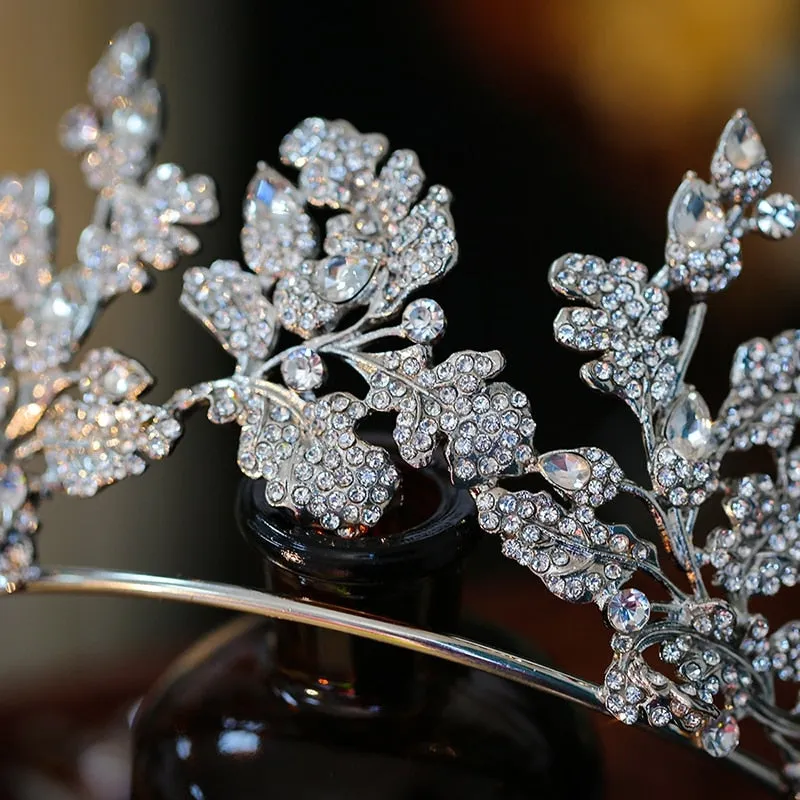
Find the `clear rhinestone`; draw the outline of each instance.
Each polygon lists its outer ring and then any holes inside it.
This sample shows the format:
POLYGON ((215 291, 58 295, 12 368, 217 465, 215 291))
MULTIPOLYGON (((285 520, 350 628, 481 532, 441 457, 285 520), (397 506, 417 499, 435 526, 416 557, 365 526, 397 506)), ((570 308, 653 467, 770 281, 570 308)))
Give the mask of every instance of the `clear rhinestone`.
POLYGON ((649 619, 651 608, 649 601, 642 591, 632 588, 621 591, 609 601, 607 612, 609 622, 617 630, 624 633, 629 633, 642 629, 649 619))
POLYGON ((0 507, 6 508, 13 511, 17 509, 24 503, 28 492, 27 481, 23 472, 18 466, 13 464, 9 465, 0 463, 0 507))
POLYGON ((740 737, 740 730, 736 719, 729 713, 722 713, 716 718, 710 721, 702 731, 701 740, 703 748, 711 755, 715 757, 724 757, 728 755, 738 746, 740 737))
POLYGON ((760 232, 764 235, 774 239, 778 239, 790 236, 795 232, 800 211, 800 205, 790 194, 776 193, 760 200, 757 206, 757 225, 760 232))
POLYGON ((746 115, 741 115, 730 122, 725 132, 722 144, 725 157, 737 170, 748 170, 759 166, 766 158, 766 151, 759 134, 752 122, 746 115))
POLYGON ((350 301, 358 295, 367 284, 375 268, 375 263, 372 259, 362 256, 332 256, 320 262, 316 270, 317 290, 322 299, 335 303, 342 303, 350 301))
POLYGON ((714 188, 697 178, 693 178, 683 181, 671 203, 668 214, 668 223, 670 230, 681 244, 693 249, 707 250, 719 246, 723 241, 727 233, 724 211, 718 203, 719 194, 714 188))
POLYGON ((261 163, 258 171, 251 181, 247 188, 244 205, 244 219, 248 222, 253 222, 259 219, 268 219, 296 214, 301 211, 289 181, 278 172, 261 163))
POLYGON ((76 152, 81 152, 95 143, 100 131, 100 123, 94 109, 86 105, 79 105, 69 110, 61 120, 59 131, 60 142, 66 149, 76 152))
POLYGON ((712 419, 707 405, 699 393, 693 390, 681 396, 673 407, 666 423, 665 434, 668 443, 675 452, 689 461, 698 461, 708 454, 712 443, 712 419))
POLYGON ((648 711, 648 719, 650 724, 654 727, 662 727, 668 725, 671 720, 672 716, 669 710, 665 706, 659 705, 653 705, 648 711))
POLYGON ((134 375, 124 364, 117 364, 110 369, 103 378, 103 388, 113 397, 125 397, 135 387, 140 383, 139 376, 134 375))
POLYGON ((560 451, 543 455, 539 460, 539 465, 545 477, 554 485, 570 491, 576 491, 581 489, 589 482, 591 475, 591 468, 589 462, 579 454, 560 451))
POLYGON ((439 338, 444 331, 446 323, 444 312, 438 303, 430 299, 424 298, 410 303, 403 312, 401 325, 406 334, 411 341, 421 344, 428 344, 439 338))
POLYGON ((323 383, 325 376, 325 366, 320 356, 312 348, 302 347, 291 352, 281 365, 281 374, 287 386, 297 391, 308 391, 316 388, 323 383))

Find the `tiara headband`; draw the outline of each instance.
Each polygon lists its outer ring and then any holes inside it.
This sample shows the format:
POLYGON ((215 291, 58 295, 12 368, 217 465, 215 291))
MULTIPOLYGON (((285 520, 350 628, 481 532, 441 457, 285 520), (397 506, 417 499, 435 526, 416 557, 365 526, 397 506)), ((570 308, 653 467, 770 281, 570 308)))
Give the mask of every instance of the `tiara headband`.
POLYGON ((751 230, 776 239, 793 233, 799 208, 790 195, 767 195, 772 171, 759 135, 743 111, 727 123, 713 160, 711 184, 688 173, 670 205, 665 266, 651 278, 636 261, 567 255, 550 269, 553 288, 584 305, 562 310, 554 324, 557 340, 581 351, 601 354, 580 372, 587 384, 622 397, 640 421, 652 486, 639 486, 627 479, 611 455, 591 446, 538 454, 532 444, 534 425, 525 396, 506 384, 490 381, 504 365, 500 353, 460 352, 435 365, 429 346, 444 333, 444 313, 435 301, 407 297, 453 268, 456 246, 447 190, 434 186, 422 195, 423 174, 412 151, 388 152, 383 136, 359 133, 346 122, 308 118, 280 145, 283 162, 300 170, 297 185, 262 163, 246 193, 242 242, 247 271, 233 261, 188 270, 181 301, 237 360, 234 375, 180 391, 162 408, 137 400, 150 379, 140 365, 109 350, 91 351, 75 372, 63 369, 101 304, 119 291, 140 289, 146 280, 143 263, 166 269, 198 243, 180 224, 203 222, 215 215, 213 185, 207 177, 184 178, 175 165, 160 165, 143 177, 157 128, 158 91, 142 74, 149 43, 140 25, 118 34, 89 80, 95 109, 79 107, 68 114, 61 141, 82 154, 87 181, 101 192, 94 221, 81 235, 78 266, 53 277, 49 270, 49 211, 40 178, 12 181, 7 206, 15 211, 1 287, 20 304, 26 319, 9 335, 8 444, 4 461, 2 574, 8 591, 125 593, 178 599, 306 622, 385 641, 500 674, 608 712, 629 724, 647 724, 694 741, 712 755, 728 757, 775 788, 791 783, 798 771, 800 726, 774 699, 774 683, 800 675, 800 622, 770 633, 766 617, 748 610, 751 595, 772 593, 798 579, 797 512, 800 458, 790 450, 800 369, 796 332, 744 344, 735 355, 730 392, 716 420, 685 374, 702 328, 706 295, 723 289, 740 273, 740 239, 751 230), (239 465, 247 476, 263 478, 268 502, 289 508, 325 535, 359 536, 376 523, 399 485, 399 472, 385 450, 356 435, 355 425, 370 412, 396 413, 394 436, 400 457, 413 467, 425 466, 441 444, 454 482, 471 489, 484 530, 502 535, 504 554, 530 568, 563 600, 598 604, 612 630, 612 662, 600 686, 468 641, 228 586, 91 570, 40 570, 31 563, 36 500, 53 489, 86 495, 145 466, 141 456, 163 457, 179 434, 182 412, 206 402, 211 421, 240 424, 239 465), (601 523, 594 511, 623 491, 646 502, 671 553, 689 580, 683 589, 664 574, 656 547, 624 525, 601 523), (738 752, 738 720, 747 715, 763 723, 787 763, 782 775, 738 752), (776 452, 776 473, 721 480, 718 472, 725 453, 764 444, 776 452), (341 359, 366 379, 364 399, 339 391, 319 395, 329 358, 341 359), (694 300, 682 341, 662 334, 671 290, 684 285, 694 300), (730 523, 701 537, 696 525, 698 508, 721 498, 730 523), (507 492, 499 479, 537 472, 552 490, 507 492), (662 597, 623 587, 642 573, 658 582, 662 597), (339 210, 319 235, 308 206, 339 210), (303 343, 276 350, 280 328, 300 336, 303 343), (652 668, 643 653, 656 646, 664 667, 652 668), (30 472, 28 458, 42 452, 45 470, 30 472), (375 349, 380 339, 407 340, 395 349, 375 349), (710 596, 703 568, 724 596, 710 596), (77 399, 62 392, 77 386, 77 399))

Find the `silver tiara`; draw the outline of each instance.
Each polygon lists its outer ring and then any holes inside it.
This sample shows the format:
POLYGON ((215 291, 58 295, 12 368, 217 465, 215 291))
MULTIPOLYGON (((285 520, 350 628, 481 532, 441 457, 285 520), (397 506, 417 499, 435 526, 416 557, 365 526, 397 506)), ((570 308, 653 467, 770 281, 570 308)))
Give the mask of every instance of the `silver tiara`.
POLYGON ((116 37, 89 80, 93 106, 70 111, 62 128, 62 143, 82 155, 86 179, 99 193, 95 218, 80 238, 77 266, 53 275, 50 266, 52 213, 46 204, 46 180, 38 175, 4 183, 1 290, 22 310, 23 321, 5 336, 12 375, 5 378, 6 446, 0 495, 3 523, 1 573, 7 591, 122 593, 201 603, 342 630, 483 669, 697 744, 712 756, 725 756, 775 789, 800 785, 799 711, 777 705, 775 683, 800 679, 800 621, 771 631, 764 615, 750 611, 750 598, 797 582, 799 558, 800 451, 790 449, 800 405, 800 335, 795 331, 742 344, 734 357, 730 392, 716 419, 685 375, 702 329, 708 295, 726 288, 740 272, 740 239, 752 231, 777 240, 794 232, 800 207, 789 195, 768 193, 772 170, 759 135, 743 111, 727 124, 712 161, 710 184, 688 172, 669 207, 665 266, 651 278, 639 262, 569 254, 555 262, 549 276, 555 290, 583 304, 560 311, 554 326, 558 342, 597 356, 580 370, 590 386, 622 397, 641 423, 651 485, 639 486, 600 448, 579 447, 538 454, 533 445, 534 424, 525 395, 495 378, 504 365, 500 353, 463 351, 435 363, 430 346, 444 334, 445 316, 435 300, 409 298, 454 266, 457 252, 448 190, 435 186, 423 192, 424 177, 414 152, 389 150, 384 136, 360 133, 346 122, 307 118, 280 145, 283 163, 300 171, 297 184, 262 163, 246 192, 242 244, 245 265, 227 260, 187 270, 181 302, 237 361, 233 375, 179 391, 161 408, 138 401, 151 379, 139 364, 108 349, 90 351, 75 369, 67 366, 98 309, 115 294, 144 287, 146 263, 163 270, 198 243, 181 225, 208 221, 216 212, 213 185, 205 176, 186 179, 174 164, 147 169, 158 126, 159 91, 143 74, 150 45, 142 27, 134 26, 116 37), (235 422, 241 427, 238 462, 245 475, 263 479, 268 503, 287 508, 325 535, 359 536, 377 523, 399 486, 400 473, 388 452, 357 432, 367 414, 391 413, 398 456, 412 467, 425 466, 441 448, 453 481, 473 493, 482 529, 501 535, 503 552, 539 576, 550 591, 568 602, 597 603, 611 629, 612 662, 599 685, 477 643, 234 586, 80 568, 46 569, 34 565, 32 542, 38 498, 56 489, 86 496, 166 455, 181 432, 181 417, 201 403, 214 423, 235 422), (600 520, 595 511, 622 492, 644 501, 686 579, 682 587, 661 570, 658 547, 625 525, 600 520), (767 445, 776 455, 774 474, 723 479, 719 468, 725 454, 767 445), (738 751, 739 721, 747 716, 762 724, 784 760, 780 771, 738 751), (363 399, 344 391, 321 392, 332 358, 349 366, 368 383, 363 399), (693 300, 682 340, 663 335, 671 291, 684 286, 693 300), (698 509, 720 501, 729 521, 724 527, 700 533, 698 509), (503 490, 502 478, 541 475, 550 491, 503 490), (314 206, 336 211, 321 234, 313 219, 314 206), (279 350, 281 330, 302 339, 279 350), (645 575, 656 590, 625 587, 645 575))

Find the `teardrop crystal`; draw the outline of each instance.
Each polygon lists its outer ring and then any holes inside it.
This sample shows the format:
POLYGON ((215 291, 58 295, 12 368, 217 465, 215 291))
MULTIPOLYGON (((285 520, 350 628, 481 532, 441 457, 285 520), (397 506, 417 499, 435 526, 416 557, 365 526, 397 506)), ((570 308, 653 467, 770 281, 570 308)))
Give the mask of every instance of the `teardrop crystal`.
POLYGON ((265 164, 261 164, 258 171, 251 181, 247 188, 244 204, 244 220, 251 223, 261 220, 277 217, 285 217, 291 214, 297 214, 301 212, 302 201, 295 187, 283 176, 275 170, 265 164))
POLYGON ((17 510, 23 503, 27 496, 28 490, 26 477, 20 467, 14 464, 0 464, 0 507, 13 511, 17 510))
POLYGON ((671 232, 680 243, 692 249, 708 250, 719 246, 724 239, 727 231, 724 211, 719 204, 719 193, 712 186, 697 178, 689 178, 681 184, 672 200, 668 214, 668 225, 671 232))
POLYGON ((559 451, 543 455, 539 460, 540 467, 546 479, 556 486, 569 491, 577 491, 583 488, 588 482, 591 476, 591 468, 589 462, 579 454, 568 452, 559 451))
POLYGON ((322 298, 333 303, 343 303, 351 300, 363 290, 369 281, 375 267, 373 260, 363 256, 334 256, 321 261, 318 266, 316 274, 317 284, 317 291, 322 298))
POLYGON ((697 391, 692 390, 681 396, 671 410, 666 424, 665 433, 666 440, 673 450, 688 461, 700 461, 709 454, 712 444, 712 420, 707 404, 697 391))
POLYGON ((745 113, 731 120, 723 135, 722 142, 722 148, 725 156, 737 170, 748 170, 758 166, 766 159, 766 151, 759 134, 752 122, 745 113))

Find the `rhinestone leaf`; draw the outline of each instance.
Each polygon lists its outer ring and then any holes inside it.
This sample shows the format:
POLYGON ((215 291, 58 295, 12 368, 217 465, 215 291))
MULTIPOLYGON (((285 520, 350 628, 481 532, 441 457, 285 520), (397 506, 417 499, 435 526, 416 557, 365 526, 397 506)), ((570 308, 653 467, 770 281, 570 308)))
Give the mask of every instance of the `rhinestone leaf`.
POLYGON ((665 428, 665 437, 672 449, 688 461, 698 461, 708 455, 713 443, 711 415, 707 405, 701 395, 693 389, 680 396, 669 413, 665 428))
POLYGON ((240 265, 232 261, 216 261, 208 268, 194 267, 184 274, 184 286, 180 300, 181 304, 211 332, 228 352, 241 362, 248 360, 263 361, 270 355, 278 331, 273 305, 262 295, 260 282, 256 276, 243 270, 240 265))
POLYGON ((354 428, 367 412, 366 406, 351 395, 337 392, 306 404, 286 389, 272 387, 267 395, 254 395, 240 438, 238 465, 247 476, 265 478, 266 498, 271 505, 286 507, 313 518, 325 529, 347 536, 355 535, 377 523, 399 485, 399 473, 384 450, 356 438, 354 428))
POLYGON ((692 249, 709 250, 722 244, 727 232, 725 214, 719 203, 719 194, 716 189, 695 177, 689 177, 682 182, 673 198, 668 211, 668 227, 678 242, 692 249))
POLYGON ((526 396, 504 383, 485 383, 502 369, 504 361, 500 352, 463 351, 454 354, 437 366, 430 364, 430 351, 419 344, 402 350, 379 353, 342 353, 342 358, 356 369, 371 385, 365 402, 376 411, 398 411, 394 436, 402 458, 416 468, 429 464, 441 439, 446 441, 445 453, 454 481, 460 485, 475 485, 501 474, 520 474, 533 458, 532 439, 535 428, 526 396))
POLYGON ((772 169, 759 133, 744 110, 739 109, 728 122, 721 136, 711 164, 711 171, 714 182, 725 198, 737 203, 749 204, 768 190, 771 183, 772 169))
POLYGON ((146 465, 142 457, 159 458, 166 456, 181 433, 181 425, 162 408, 137 402, 126 401, 116 404, 105 402, 93 404, 63 396, 46 413, 34 432, 36 445, 44 454, 47 467, 42 479, 45 486, 60 489, 71 495, 92 496, 102 487, 131 475, 142 474, 146 465))
POLYGON ((121 354, 110 348, 100 348, 87 353, 80 366, 80 376, 79 387, 84 395, 84 399, 91 402, 101 398, 114 402, 125 400, 134 400, 153 383, 152 377, 140 363, 121 354))

